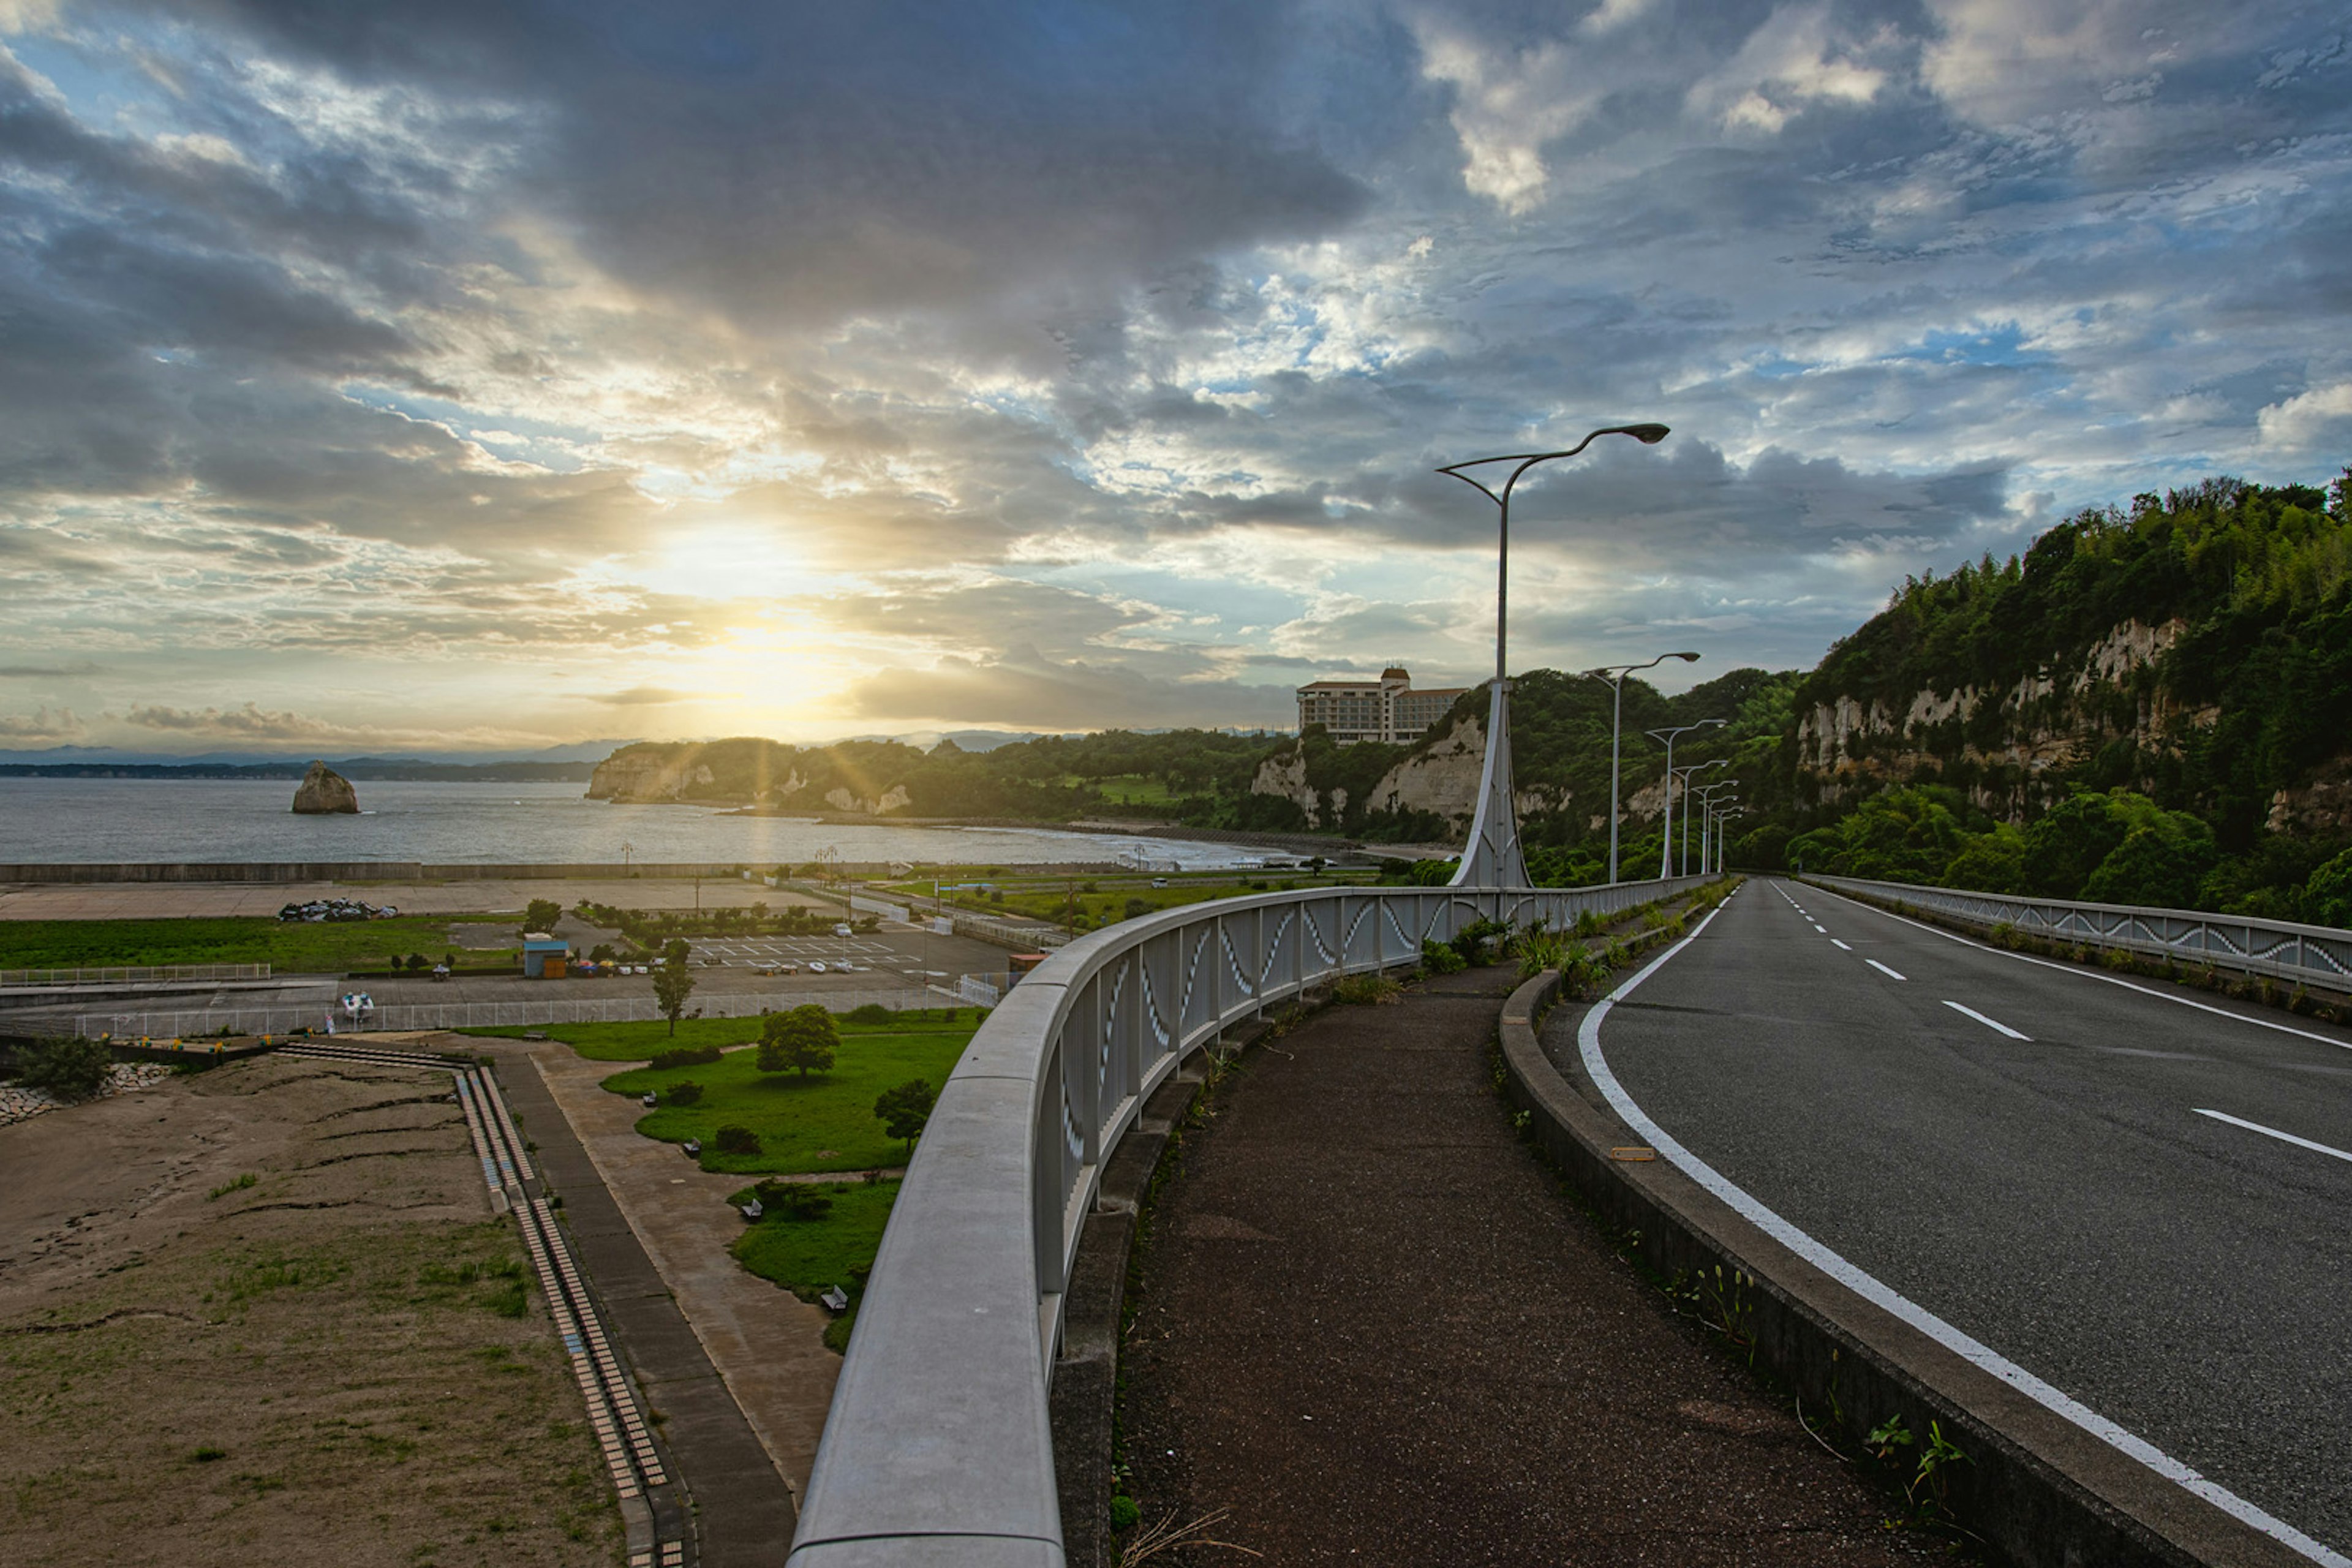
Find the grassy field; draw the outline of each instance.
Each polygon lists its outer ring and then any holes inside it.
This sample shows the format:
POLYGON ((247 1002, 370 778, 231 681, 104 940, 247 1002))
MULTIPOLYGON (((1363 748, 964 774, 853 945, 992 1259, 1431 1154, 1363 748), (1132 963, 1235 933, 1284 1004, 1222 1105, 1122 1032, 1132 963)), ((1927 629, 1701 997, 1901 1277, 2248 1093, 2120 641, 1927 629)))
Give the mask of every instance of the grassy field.
POLYGON ((704 1099, 691 1107, 661 1106, 638 1121, 638 1131, 646 1136, 674 1143, 698 1137, 705 1144, 700 1162, 707 1170, 751 1174, 858 1171, 897 1165, 907 1157, 903 1144, 887 1136, 872 1108, 881 1092, 917 1077, 939 1089, 970 1041, 971 1026, 928 1029, 845 1030, 834 1068, 824 1073, 769 1075, 757 1070, 755 1049, 731 1052, 716 1064, 667 1069, 636 1068, 605 1080, 607 1089, 633 1097, 689 1079, 704 1087, 704 1099), (714 1146, 719 1127, 744 1126, 759 1135, 763 1148, 757 1155, 721 1155, 714 1146))
MULTIPOLYGON (((344 973, 357 968, 382 968, 387 957, 420 952, 436 962, 453 947, 448 935, 453 923, 515 924, 512 916, 449 916, 446 915, 341 923, 285 923, 267 917, 0 921, 0 969, 269 963, 280 973, 344 973)), ((520 944, 506 951, 459 950, 459 956, 469 968, 515 961, 520 944)))
MULTIPOLYGON (((752 1018, 681 1019, 672 1038, 666 1022, 552 1024, 547 1026, 476 1028, 462 1032, 479 1036, 518 1038, 528 1033, 543 1035, 566 1044, 585 1059, 614 1062, 645 1061, 659 1052, 679 1047, 716 1046, 723 1048, 758 1039, 761 1021, 752 1018)), ((867 1025, 835 1019, 845 1041, 869 1034, 897 1034, 914 1028, 926 1032, 958 1033, 967 1040, 982 1017, 979 1008, 928 1008, 918 1014, 898 1013, 889 1024, 867 1025)), ((683 1076, 708 1082, 689 1069, 683 1076)))
MULTIPOLYGON (((793 1221, 772 1215, 747 1228, 732 1247, 735 1257, 753 1272, 813 1302, 824 1288, 838 1285, 850 1289, 872 1263, 900 1184, 891 1180, 868 1184, 862 1181, 829 1184, 818 1189, 834 1201, 831 1212, 818 1221, 793 1221)), ((739 1202, 750 1199, 751 1188, 734 1194, 739 1202)))

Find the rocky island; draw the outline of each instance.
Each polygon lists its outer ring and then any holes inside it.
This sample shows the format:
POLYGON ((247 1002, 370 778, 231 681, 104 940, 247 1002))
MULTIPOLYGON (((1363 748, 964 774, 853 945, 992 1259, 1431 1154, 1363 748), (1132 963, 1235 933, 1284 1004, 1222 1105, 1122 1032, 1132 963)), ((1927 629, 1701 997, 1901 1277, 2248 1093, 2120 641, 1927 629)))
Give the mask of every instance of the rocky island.
POLYGON ((355 790, 351 782, 330 768, 321 759, 311 763, 296 793, 291 809, 295 814, 357 814, 359 810, 355 790))

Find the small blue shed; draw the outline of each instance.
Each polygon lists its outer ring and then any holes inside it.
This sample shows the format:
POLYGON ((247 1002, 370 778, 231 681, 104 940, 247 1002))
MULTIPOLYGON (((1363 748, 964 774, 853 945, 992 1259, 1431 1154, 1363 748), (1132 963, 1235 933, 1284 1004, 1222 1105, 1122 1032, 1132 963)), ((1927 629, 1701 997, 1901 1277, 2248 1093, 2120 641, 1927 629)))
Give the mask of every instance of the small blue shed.
POLYGON ((569 948, 565 940, 542 933, 525 933, 523 946, 523 964, 525 977, 533 979, 565 976, 569 948), (549 966, 551 960, 553 966, 551 974, 549 966))

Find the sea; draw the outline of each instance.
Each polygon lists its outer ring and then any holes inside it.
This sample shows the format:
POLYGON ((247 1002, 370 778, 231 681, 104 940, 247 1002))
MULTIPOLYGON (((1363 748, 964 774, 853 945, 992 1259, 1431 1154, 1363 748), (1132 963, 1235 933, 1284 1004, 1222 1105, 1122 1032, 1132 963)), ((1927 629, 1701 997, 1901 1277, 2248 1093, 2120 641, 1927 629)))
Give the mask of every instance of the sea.
POLYGON ((296 816, 289 809, 296 784, 290 780, 170 780, 0 777, 0 863, 328 861, 524 864, 538 863, 709 862, 766 865, 809 863, 825 853, 849 863, 906 862, 1010 866, 1120 862, 1163 869, 1221 869, 1255 864, 1264 851, 1149 836, 1128 837, 1048 829, 835 825, 807 818, 739 816, 701 806, 618 805, 584 798, 583 784, 356 781, 359 815, 296 816))

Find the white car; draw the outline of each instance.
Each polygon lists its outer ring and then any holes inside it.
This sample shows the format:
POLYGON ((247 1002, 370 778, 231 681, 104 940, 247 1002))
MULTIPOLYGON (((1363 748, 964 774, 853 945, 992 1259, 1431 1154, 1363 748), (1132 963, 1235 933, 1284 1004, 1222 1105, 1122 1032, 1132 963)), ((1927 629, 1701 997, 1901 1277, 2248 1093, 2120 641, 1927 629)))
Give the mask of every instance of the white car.
POLYGON ((813 961, 808 966, 811 973, 827 973, 828 965, 823 961, 813 961))
POLYGON ((837 937, 847 938, 853 935, 853 929, 848 923, 836 923, 833 929, 833 934, 837 937))

